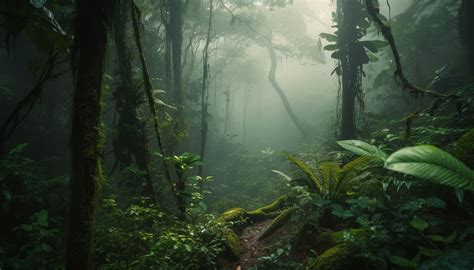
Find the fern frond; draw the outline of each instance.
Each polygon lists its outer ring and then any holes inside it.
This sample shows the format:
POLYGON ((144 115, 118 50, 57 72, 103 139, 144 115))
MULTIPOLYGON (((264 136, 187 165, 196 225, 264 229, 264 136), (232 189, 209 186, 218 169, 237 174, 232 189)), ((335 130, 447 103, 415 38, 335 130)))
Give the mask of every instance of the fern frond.
POLYGON ((311 188, 318 193, 321 194, 321 193, 323 189, 321 182, 318 178, 314 171, 313 171, 309 165, 302 160, 293 155, 287 155, 288 160, 300 170, 304 173, 307 178, 309 187, 311 188))
POLYGON ((323 162, 320 166, 320 172, 322 176, 323 180, 323 187, 329 192, 327 193, 331 193, 333 192, 333 188, 338 180, 341 169, 338 163, 336 162, 323 162))
POLYGON ((353 187, 354 182, 351 182, 351 180, 357 177, 361 172, 363 170, 373 163, 373 162, 378 160, 378 157, 370 156, 362 156, 358 158, 353 160, 345 165, 340 172, 339 175, 338 181, 334 189, 335 191, 334 193, 336 197, 344 193, 353 187))
POLYGON ((466 133, 457 141, 453 151, 452 152, 453 156, 454 156, 463 162, 469 167, 474 170, 474 159, 471 157, 474 157, 474 128, 472 128, 466 133))

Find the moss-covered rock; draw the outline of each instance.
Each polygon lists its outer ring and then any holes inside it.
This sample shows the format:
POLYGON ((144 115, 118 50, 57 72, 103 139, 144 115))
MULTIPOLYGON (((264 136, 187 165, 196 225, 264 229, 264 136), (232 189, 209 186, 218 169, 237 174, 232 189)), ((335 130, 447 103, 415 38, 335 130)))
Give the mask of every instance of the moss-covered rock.
POLYGON ((343 243, 335 246, 327 250, 309 265, 309 270, 336 270, 359 269, 366 269, 364 262, 360 257, 356 257, 358 251, 354 244, 347 243, 343 243))

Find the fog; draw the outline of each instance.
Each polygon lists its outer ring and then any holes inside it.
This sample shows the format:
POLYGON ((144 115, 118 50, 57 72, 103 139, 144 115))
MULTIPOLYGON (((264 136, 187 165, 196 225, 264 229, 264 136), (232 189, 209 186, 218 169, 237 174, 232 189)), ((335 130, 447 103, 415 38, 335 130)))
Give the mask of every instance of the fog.
MULTIPOLYGON (((210 110, 213 116, 210 126, 214 135, 224 137, 242 145, 247 151, 256 152, 269 148, 280 150, 294 151, 306 143, 316 142, 325 143, 329 138, 334 137, 337 128, 335 125, 339 84, 337 75, 331 73, 336 65, 336 61, 330 57, 331 53, 323 50, 312 52, 323 56, 317 61, 305 57, 298 59, 277 52, 278 62, 276 77, 296 114, 307 128, 314 141, 304 141, 298 130, 291 121, 278 95, 272 87, 267 78, 270 62, 267 50, 263 47, 250 43, 240 58, 224 68, 220 77, 210 83, 210 110), (226 130, 226 94, 229 94, 229 117, 226 130)), ((264 8, 260 10, 265 19, 270 25, 278 23, 277 28, 287 24, 295 36, 308 36, 315 44, 320 40, 323 46, 328 43, 318 37, 320 33, 334 33, 332 14, 335 10, 335 3, 331 0, 295 0, 293 4, 280 8, 264 8)), ((411 4, 411 0, 381 2, 381 13, 387 17, 399 15, 411 4)), ((213 147, 212 142, 209 147, 213 147)))

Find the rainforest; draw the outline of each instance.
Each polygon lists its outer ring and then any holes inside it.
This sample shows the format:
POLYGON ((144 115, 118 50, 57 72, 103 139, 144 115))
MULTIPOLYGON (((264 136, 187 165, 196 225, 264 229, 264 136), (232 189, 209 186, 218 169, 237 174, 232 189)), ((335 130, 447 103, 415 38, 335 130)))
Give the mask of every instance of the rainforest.
POLYGON ((0 270, 21 269, 56 270, 131 269, 194 270, 470 270, 474 269, 474 1, 470 0, 0 0, 0 270))

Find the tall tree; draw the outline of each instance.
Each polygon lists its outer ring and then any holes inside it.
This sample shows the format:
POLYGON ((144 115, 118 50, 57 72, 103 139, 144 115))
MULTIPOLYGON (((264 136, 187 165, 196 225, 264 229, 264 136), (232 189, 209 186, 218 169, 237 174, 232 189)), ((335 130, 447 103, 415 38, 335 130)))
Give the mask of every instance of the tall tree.
POLYGON ((85 270, 93 268, 92 257, 93 246, 92 246, 98 190, 98 186, 103 177, 101 159, 103 132, 101 121, 101 112, 102 84, 109 26, 113 16, 113 8, 115 1, 111 0, 78 0, 76 4, 76 10, 75 29, 72 64, 74 72, 74 100, 72 116, 71 156, 71 194, 66 259, 66 269, 78 269, 85 270))
POLYGON ((469 62, 471 70, 471 74, 474 74, 474 2, 470 0, 462 0, 462 4, 460 8, 460 23, 461 35, 465 44, 466 44, 468 50, 469 62))
MULTIPOLYGON (((159 152, 161 156, 163 167, 165 177, 176 204, 175 206, 179 206, 178 196, 173 185, 168 165, 165 159, 167 156, 165 150, 161 131, 158 119, 158 115, 157 111, 155 107, 155 100, 153 96, 153 86, 151 77, 146 60, 142 43, 141 33, 140 31, 141 15, 140 17, 141 12, 135 4, 133 0, 129 0, 132 6, 131 10, 131 14, 135 43, 137 47, 139 56, 140 63, 142 68, 142 75, 144 86, 145 93, 148 103, 151 115, 153 122, 153 126, 157 140, 157 144, 159 148, 159 152)), ((182 212, 181 216, 185 214, 182 212)))
POLYGON ((169 8, 169 20, 168 33, 171 46, 171 51, 172 79, 173 88, 172 89, 175 103, 177 107, 176 123, 178 132, 185 132, 186 130, 184 119, 185 97, 182 80, 182 54, 183 32, 183 16, 185 4, 182 0, 168 0, 169 8))
POLYGON ((134 37, 129 30, 131 27, 131 12, 132 4, 130 0, 117 0, 117 18, 114 24, 114 35, 117 48, 118 71, 120 78, 119 86, 114 95, 116 103, 116 108, 118 115, 117 132, 117 136, 114 142, 114 150, 117 162, 121 169, 134 165, 140 170, 146 173, 146 187, 145 194, 157 202, 152 172, 149 163, 148 143, 144 124, 138 117, 137 110, 143 101, 142 97, 143 93, 133 79, 132 64, 134 59, 133 48, 131 41, 134 37))
MULTIPOLYGON (((208 125, 207 121, 208 107, 208 88, 209 66, 209 60, 208 62, 209 54, 209 46, 211 38, 212 21, 213 13, 213 0, 209 0, 209 17, 207 33, 205 46, 203 50, 203 72, 202 76, 201 97, 201 134, 200 157, 204 161, 206 142, 207 144, 207 137, 208 125)), ((203 177, 204 165, 200 165, 198 169, 198 175, 203 177)), ((201 183, 201 190, 202 188, 202 181, 201 183)))
POLYGON ((363 13, 363 3, 359 0, 337 0, 338 50, 338 55, 337 57, 340 61, 340 69, 342 77, 342 105, 341 122, 340 139, 351 139, 356 137, 357 130, 356 125, 356 96, 362 94, 362 72, 363 64, 369 61, 364 49, 358 40, 365 34, 360 31, 360 26, 365 20, 363 13))

